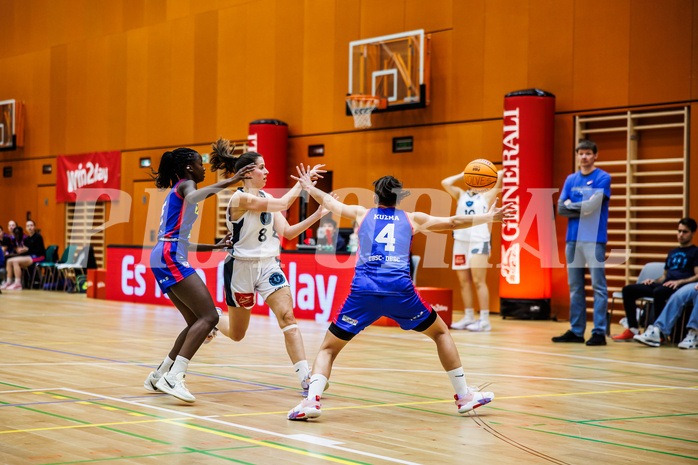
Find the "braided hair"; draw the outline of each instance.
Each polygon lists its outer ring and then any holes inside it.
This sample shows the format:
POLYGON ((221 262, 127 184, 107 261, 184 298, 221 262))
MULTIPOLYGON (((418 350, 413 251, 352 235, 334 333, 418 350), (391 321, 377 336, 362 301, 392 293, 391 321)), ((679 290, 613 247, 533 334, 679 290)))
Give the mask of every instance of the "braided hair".
POLYGON ((389 207, 393 207, 398 204, 401 200, 410 195, 410 191, 404 190, 402 188, 402 183, 394 177, 388 175, 377 180, 372 184, 375 186, 374 191, 378 199, 378 204, 389 207))
POLYGON ((198 152, 189 148, 178 148, 174 150, 165 152, 162 157, 160 163, 158 172, 151 169, 153 178, 157 188, 164 189, 174 187, 180 179, 184 177, 185 168, 189 164, 198 156, 200 156, 198 152))
POLYGON ((216 142, 212 144, 212 152, 210 158, 210 162, 212 171, 222 170, 227 178, 228 177, 251 163, 255 163, 257 159, 261 157, 261 154, 254 152, 246 152, 238 157, 233 156, 235 145, 231 147, 229 139, 219 138, 216 142))

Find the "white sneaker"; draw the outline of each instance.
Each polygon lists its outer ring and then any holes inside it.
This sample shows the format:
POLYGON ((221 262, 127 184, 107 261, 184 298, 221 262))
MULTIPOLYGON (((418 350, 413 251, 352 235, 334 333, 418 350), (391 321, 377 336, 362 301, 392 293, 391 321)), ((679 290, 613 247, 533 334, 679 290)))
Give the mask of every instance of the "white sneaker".
POLYGON ((14 282, 3 288, 6 290, 23 290, 21 282, 14 282))
POLYGON ((318 418, 322 413, 321 409, 320 396, 316 396, 316 400, 305 399, 293 409, 288 412, 287 419, 292 420, 306 420, 310 418, 318 418))
POLYGON ((659 328, 655 326, 649 325, 644 334, 635 335, 633 339, 644 344, 654 347, 659 347, 661 344, 661 332, 659 328))
POLYGON ((466 325, 467 326, 476 322, 477 321, 473 318, 475 317, 468 316, 466 316, 457 322, 451 324, 450 328, 460 330, 466 329, 466 325))
POLYGON ((154 371, 149 374, 144 383, 144 388, 149 391, 154 392, 159 392, 159 390, 156 385, 159 380, 162 376, 158 376, 157 372, 154 371))
POLYGON ((185 386, 185 372, 178 373, 173 380, 169 373, 166 374, 159 379, 156 384, 156 388, 161 391, 171 395, 183 401, 191 403, 197 399, 193 396, 185 386))
POLYGON ((458 398, 458 394, 454 395, 456 405, 459 413, 465 413, 491 402, 495 397, 492 392, 477 392, 469 389, 467 394, 462 398, 458 398))
POLYGON ((687 334, 683 341, 678 344, 678 347, 682 349, 694 349, 698 348, 698 332, 693 329, 689 329, 687 334))
POLYGON ((4 281, 0 286, 0 290, 6 289, 6 288, 12 283, 8 281, 4 281))
POLYGON ((480 319, 475 322, 465 327, 468 331, 479 332, 486 332, 491 331, 491 324, 489 320, 484 320, 480 319))
MULTIPOLYGON (((207 336, 203 343, 203 344, 207 344, 211 342, 217 335, 219 331, 217 327, 214 327, 207 336)), ((215 308, 219 316, 219 318, 223 316, 223 314, 222 310, 218 307, 215 308)))

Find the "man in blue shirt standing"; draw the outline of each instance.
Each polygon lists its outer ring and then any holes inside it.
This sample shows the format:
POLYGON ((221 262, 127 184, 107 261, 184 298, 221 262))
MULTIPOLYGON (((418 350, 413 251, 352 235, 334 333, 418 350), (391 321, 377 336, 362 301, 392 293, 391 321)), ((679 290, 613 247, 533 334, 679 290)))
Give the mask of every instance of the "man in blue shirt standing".
POLYGON ((566 239, 566 255, 570 296, 570 317, 571 329, 561 336, 551 338, 553 342, 584 342, 584 337, 587 317, 584 278, 585 267, 589 268, 594 297, 594 326, 590 339, 585 342, 589 346, 606 345, 605 333, 608 298, 604 264, 607 239, 608 207, 611 194, 611 177, 607 172, 595 167, 598 151, 596 144, 589 140, 581 140, 576 149, 580 170, 567 177, 558 201, 558 214, 569 218, 566 239))

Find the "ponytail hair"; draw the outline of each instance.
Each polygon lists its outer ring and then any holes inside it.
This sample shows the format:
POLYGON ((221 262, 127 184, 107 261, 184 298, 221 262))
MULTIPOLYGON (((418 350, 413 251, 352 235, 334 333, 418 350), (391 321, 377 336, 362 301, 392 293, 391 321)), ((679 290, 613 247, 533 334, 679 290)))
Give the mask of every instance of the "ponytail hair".
POLYGON ((256 152, 246 152, 238 157, 234 157, 235 144, 231 147, 229 139, 219 138, 216 142, 212 144, 212 153, 210 157, 210 162, 212 171, 217 171, 222 170, 227 178, 243 167, 256 162, 257 158, 262 156, 256 152))
POLYGON ((192 162, 196 156, 200 156, 198 152, 189 148, 178 148, 172 151, 168 151, 164 153, 160 161, 159 170, 155 171, 151 169, 152 174, 151 176, 154 180, 157 188, 164 189, 174 187, 183 176, 186 166, 192 162))
POLYGON ((246 152, 238 157, 234 156, 235 144, 231 147, 230 140, 221 138, 214 142, 211 146, 212 151, 210 160, 211 164, 211 171, 217 171, 222 170, 227 178, 231 175, 237 173, 240 168, 243 168, 251 163, 255 163, 261 155, 256 152, 246 152))
POLYGON ((378 199, 378 204, 390 207, 396 206, 401 200, 410 195, 410 191, 404 190, 400 181, 392 176, 384 176, 373 183, 375 193, 378 199))

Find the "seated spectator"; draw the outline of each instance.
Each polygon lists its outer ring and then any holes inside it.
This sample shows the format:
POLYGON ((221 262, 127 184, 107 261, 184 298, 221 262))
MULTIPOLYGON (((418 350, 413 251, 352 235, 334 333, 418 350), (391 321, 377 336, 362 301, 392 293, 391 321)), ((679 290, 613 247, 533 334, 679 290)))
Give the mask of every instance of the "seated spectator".
POLYGON ((335 251, 344 251, 346 247, 346 241, 339 234, 336 221, 333 220, 329 215, 321 219, 318 229, 318 244, 327 246, 330 245, 335 245, 335 251))
MULTIPOLYGON (((662 276, 654 280, 649 279, 644 282, 625 286, 622 290, 625 313, 627 319, 628 327, 622 334, 613 337, 613 341, 632 341, 639 332, 639 325, 637 319, 635 301, 642 297, 653 297, 654 315, 661 314, 667 301, 678 289, 687 284, 698 281, 698 247, 692 244, 693 237, 697 227, 696 221, 691 218, 684 218, 679 221, 677 235, 679 247, 671 250, 666 258, 665 270, 662 276)), ((650 324, 655 322, 649 320, 650 324)))
MULTIPOLYGON (((16 222, 14 220, 10 220, 8 223, 8 229, 5 235, 10 241, 14 240, 14 230, 17 226, 16 222)), ((27 235, 23 235, 24 238, 27 235)))
POLYGON ((10 290, 22 290, 22 285, 21 281, 22 273, 22 269, 26 268, 35 263, 43 261, 46 253, 42 236, 36 230, 33 220, 28 220, 26 225, 28 236, 25 236, 21 227, 14 228, 14 242, 13 240, 14 251, 6 256, 7 279, 5 284, 0 288, 10 290))
MULTIPOLYGON (((0 284, 4 284, 6 275, 6 267, 5 269, 6 263, 4 247, 0 247, 0 284)), ((2 229, 0 226, 0 230, 2 229)))
POLYGON ((689 331, 683 341, 678 344, 678 347, 682 349, 694 349, 698 348, 698 284, 683 287, 671 296, 662 312, 656 320, 654 325, 650 325, 643 334, 634 336, 634 340, 653 347, 659 347, 664 339, 663 335, 668 336, 671 332, 676 322, 681 315, 684 307, 687 304, 693 303, 693 309, 687 325, 689 331))
MULTIPOLYGON (((7 283, 6 276, 6 254, 13 252, 13 236, 6 234, 0 225, 0 249, 2 252, 2 264, 0 267, 0 289, 4 288, 7 283)), ((14 223, 11 220, 10 223, 14 223)))
POLYGON ((12 236, 5 234, 5 233, 2 226, 0 226, 0 247, 5 254, 8 253, 11 246, 12 236))

